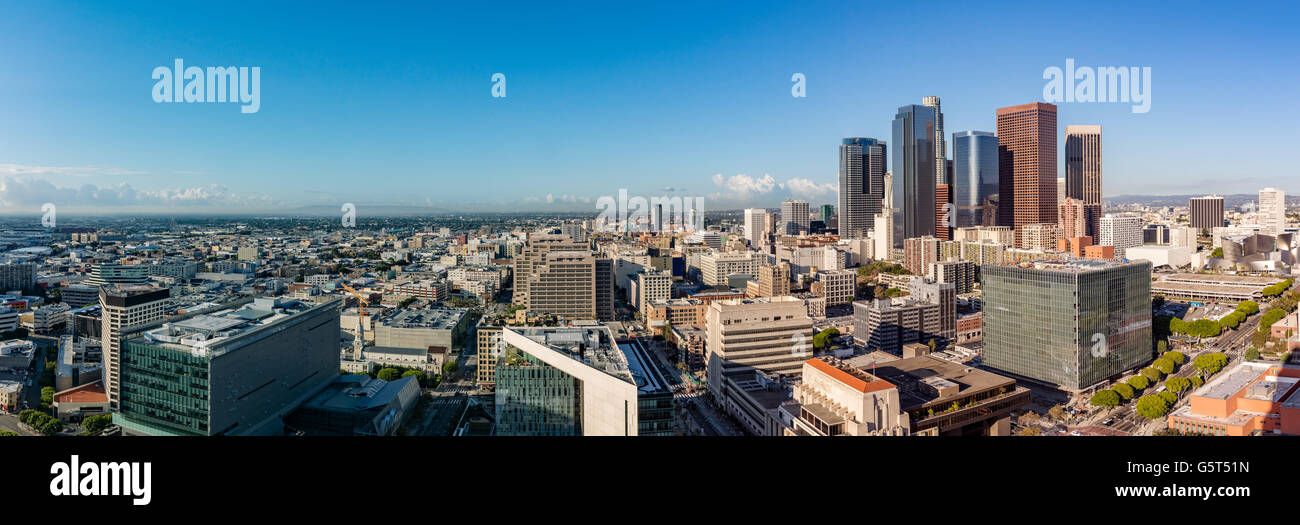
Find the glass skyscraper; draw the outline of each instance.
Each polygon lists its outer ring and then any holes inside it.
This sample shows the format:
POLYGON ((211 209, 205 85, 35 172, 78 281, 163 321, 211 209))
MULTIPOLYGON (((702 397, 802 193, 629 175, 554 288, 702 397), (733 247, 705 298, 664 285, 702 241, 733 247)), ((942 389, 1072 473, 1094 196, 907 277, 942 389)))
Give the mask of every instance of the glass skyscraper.
POLYGON ((961 227, 996 226, 999 184, 998 141, 994 133, 982 131, 960 131, 952 135, 953 153, 953 203, 956 209, 956 226, 961 227))
POLYGON ((1150 302, 1151 264, 1146 261, 1123 263, 1112 260, 1071 260, 1062 262, 1040 262, 1029 265, 986 265, 981 268, 984 299, 984 363, 990 367, 1070 390, 1081 390, 1144 364, 1152 358, 1152 322, 1150 302))
POLYGON ((936 161, 935 148, 936 108, 920 105, 901 106, 892 123, 892 137, 894 143, 892 197, 894 231, 893 240, 894 248, 901 249, 905 239, 910 238, 935 235, 936 231, 936 161))
POLYGON ((875 216, 881 212, 885 189, 884 181, 887 170, 886 143, 873 138, 844 138, 840 147, 838 231, 841 238, 850 239, 864 238, 873 229, 875 216))

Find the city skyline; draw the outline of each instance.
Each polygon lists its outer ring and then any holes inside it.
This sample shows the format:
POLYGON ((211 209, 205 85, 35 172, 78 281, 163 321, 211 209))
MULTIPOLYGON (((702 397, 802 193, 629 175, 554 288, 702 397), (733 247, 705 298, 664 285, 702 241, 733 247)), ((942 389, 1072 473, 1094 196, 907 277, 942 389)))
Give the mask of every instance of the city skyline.
POLYGON ((1266 73, 1284 86, 1297 74, 1242 50, 1285 45, 1291 35, 1219 18, 1209 22, 1193 12, 1161 14, 1162 28, 1145 28, 1142 7, 1079 12, 1040 6, 1032 16, 1054 21, 1027 37, 1043 44, 1007 53, 1001 38, 975 29, 993 14, 968 13, 952 3, 937 16, 909 17, 930 8, 883 6, 866 14, 837 8, 757 5, 740 15, 726 6, 699 8, 698 17, 649 8, 603 13, 576 7, 540 14, 520 5, 516 17, 498 18, 499 9, 454 8, 458 25, 445 27, 441 13, 414 11, 409 20, 366 28, 379 17, 339 9, 313 25, 282 22, 290 13, 272 11, 253 23, 234 15, 189 12, 184 26, 164 22, 171 14, 130 13, 115 6, 95 6, 83 13, 59 6, 14 7, 0 27, 7 49, 33 45, 38 52, 3 57, 6 69, 23 73, 0 88, 0 111, 11 125, 0 131, 0 201, 10 213, 36 213, 42 203, 57 202, 65 213, 265 212, 348 203, 469 212, 583 210, 625 186, 634 194, 703 196, 714 210, 773 206, 790 197, 816 204, 837 202, 837 146, 844 137, 888 137, 892 110, 931 95, 942 98, 945 132, 994 129, 996 108, 1043 100, 1043 71, 1073 57, 1079 63, 1151 67, 1155 73, 1152 111, 1135 115, 1126 104, 1060 103, 1060 125, 1095 124, 1107 127, 1107 197, 1134 194, 1255 192, 1284 168, 1269 163, 1268 151, 1286 148, 1295 109, 1269 104, 1272 83, 1223 84, 1218 72, 1229 65, 1247 77, 1266 73), (254 115, 224 104, 158 104, 149 98, 150 72, 179 58, 192 65, 260 66, 265 95, 254 115), (904 44, 939 58, 958 41, 971 53, 1000 51, 997 61, 941 59, 912 65, 898 58, 904 44), (883 82, 837 59, 845 49, 870 53, 888 76, 883 82), (933 39, 902 44, 912 27, 898 19, 943 26, 933 39), (1221 154, 1184 155, 1182 145, 1210 139, 1222 144, 1221 154), (344 29, 357 31, 355 38, 304 50, 294 42, 317 41, 344 29), (1048 31, 1098 36, 1083 49, 1047 36, 1048 31), (429 37, 414 45, 393 39, 409 23, 429 37), (508 78, 507 98, 492 98, 494 73, 508 78), (790 96, 795 72, 806 77, 806 98, 790 96), (111 38, 122 33, 150 35, 140 43, 111 38), (582 30, 558 35, 555 29, 576 21, 582 30), (625 158, 648 150, 657 152, 633 164, 625 158), (103 40, 104 46, 81 46, 82 37, 103 40), (53 25, 72 37, 39 33, 53 25), (1101 34, 1094 28, 1101 19, 1114 28, 1101 34), (680 36, 667 44, 659 38, 665 32, 680 36))

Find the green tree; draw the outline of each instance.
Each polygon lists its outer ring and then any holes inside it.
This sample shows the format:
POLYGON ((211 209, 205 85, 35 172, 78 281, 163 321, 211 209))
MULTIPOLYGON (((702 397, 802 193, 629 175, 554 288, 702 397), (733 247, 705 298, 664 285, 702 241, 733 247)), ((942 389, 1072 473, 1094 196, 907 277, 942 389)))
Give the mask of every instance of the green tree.
POLYGON ((1198 388, 1203 385, 1203 379, 1199 376, 1194 376, 1189 378, 1193 388, 1198 388))
POLYGON ((396 368, 387 367, 380 370, 376 373, 376 378, 386 381, 393 381, 400 378, 402 372, 396 368))
POLYGON ((417 370, 411 369, 413 370, 407 370, 402 373, 400 377, 405 378, 411 376, 415 376, 418 383, 423 383, 425 375, 423 371, 417 370))
POLYGON ((1191 387, 1191 381, 1186 378, 1176 377, 1171 377, 1166 382, 1166 388, 1174 393, 1179 394, 1191 387))
POLYGON ((1207 375, 1217 373, 1221 368, 1227 364, 1228 360, 1226 354, 1220 353, 1207 353, 1196 357, 1193 361, 1193 366, 1198 370, 1207 375))
POLYGON ((1142 376, 1144 376, 1153 384, 1159 382, 1163 376, 1161 372, 1157 369, 1150 367, 1144 369, 1140 372, 1142 376))
POLYGON ((1118 383, 1111 388, 1124 400, 1131 400, 1136 393, 1135 389, 1131 386, 1125 383, 1118 383))
POLYGON ((1162 357, 1169 359, 1176 365, 1182 365, 1186 360, 1186 355, 1178 351, 1171 351, 1166 353, 1162 354, 1162 357))
POLYGON ((1255 361, 1260 358, 1260 354, 1259 350, 1253 347, 1251 347, 1246 350, 1244 354, 1244 358, 1248 361, 1255 361))
POLYGON ((817 333, 813 338, 813 347, 819 349, 825 348, 830 340, 840 336, 840 332, 835 328, 828 328, 817 333))
POLYGON ((83 419, 82 424, 85 433, 89 435, 97 434, 112 424, 112 416, 107 414, 101 415, 89 416, 83 419))
POLYGON ((1220 248, 1215 248, 1212 252, 1211 257, 1216 258, 1223 258, 1224 255, 1222 247, 1218 247, 1220 248))
POLYGON ((1119 394, 1112 390, 1106 389, 1108 390, 1102 390, 1093 395, 1089 402, 1093 406, 1111 408, 1117 406, 1121 400, 1119 394))
POLYGON ((454 374, 458 369, 458 364, 453 361, 449 361, 443 365, 442 369, 444 374, 454 374))
POLYGON ((1247 316, 1253 315, 1259 312, 1260 308, 1257 302, 1247 300, 1238 304, 1237 310, 1243 313, 1247 316))
POLYGON ((1174 393, 1167 390, 1158 393, 1157 395, 1163 399, 1168 405, 1172 406, 1178 400, 1178 395, 1174 393))
POLYGON ((1168 342, 1162 339, 1157 342, 1157 352, 1161 355, 1165 354, 1168 350, 1168 342))
POLYGON ((7 430, 0 430, 0 437, 12 437, 19 436, 21 435, 16 432, 15 432, 7 430))
POLYGON ((1164 416, 1168 410, 1168 404, 1166 400, 1156 395, 1147 395, 1142 397, 1137 401, 1136 408, 1138 414, 1148 419, 1156 419, 1164 416))
POLYGON ((1142 375, 1137 375, 1129 378, 1126 382, 1129 385, 1133 387, 1135 391, 1141 391, 1150 386, 1151 382, 1148 378, 1142 375))
POLYGON ((1153 367, 1155 368, 1165 375, 1171 374, 1175 371, 1175 366, 1172 360, 1165 358, 1158 358, 1153 363, 1153 367))

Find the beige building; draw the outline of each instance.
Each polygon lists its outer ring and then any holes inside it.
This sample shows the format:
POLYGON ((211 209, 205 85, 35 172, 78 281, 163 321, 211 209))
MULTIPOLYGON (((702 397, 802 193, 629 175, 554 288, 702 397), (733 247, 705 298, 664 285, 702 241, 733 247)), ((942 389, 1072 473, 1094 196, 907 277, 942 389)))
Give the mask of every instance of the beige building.
POLYGON ((704 284, 710 286, 728 286, 728 275, 737 274, 755 276, 758 271, 761 255, 753 252, 714 252, 700 255, 700 263, 701 277, 704 284))
POLYGON ((783 262, 777 265, 764 265, 759 268, 758 275, 759 296, 768 297, 790 295, 791 285, 790 265, 783 262))
POLYGON ((536 234, 530 236, 527 242, 522 248, 519 254, 513 261, 514 289, 512 299, 513 304, 527 306, 530 295, 530 278, 537 269, 546 264, 546 255, 552 252, 590 252, 587 243, 573 241, 570 237, 562 235, 536 234))
POLYGON ((801 382, 793 388, 794 401, 780 407, 791 424, 784 432, 791 436, 871 436, 875 435, 904 436, 910 433, 910 422, 907 414, 902 410, 898 388, 893 384, 830 357, 809 359, 803 362, 801 382))
POLYGON ((706 314, 707 343, 706 347, 708 387, 719 399, 725 395, 723 383, 724 376, 733 373, 751 373, 755 369, 787 375, 799 375, 802 361, 812 356, 812 339, 814 331, 805 300, 788 296, 765 298, 716 301, 710 304, 706 314))
POLYGON ((1062 230, 1061 225, 1054 223, 1025 224, 1021 229, 1022 241, 1021 249, 1037 251, 1054 251, 1058 248, 1057 243, 1062 237, 1062 230))

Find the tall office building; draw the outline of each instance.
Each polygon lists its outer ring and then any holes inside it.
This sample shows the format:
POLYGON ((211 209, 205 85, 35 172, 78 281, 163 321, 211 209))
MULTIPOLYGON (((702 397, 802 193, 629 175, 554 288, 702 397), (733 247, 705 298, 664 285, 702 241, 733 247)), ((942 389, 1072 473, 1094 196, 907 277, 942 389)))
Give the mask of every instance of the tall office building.
POLYGON ((893 190, 892 203, 894 218, 894 248, 903 248, 904 239, 935 234, 935 181, 940 168, 935 164, 934 135, 937 117, 935 108, 918 105, 901 106, 892 123, 892 132, 894 145, 892 169, 893 177, 893 190))
POLYGON ((1101 218, 1098 246, 1113 246, 1115 258, 1126 258, 1126 249, 1143 246, 1142 220, 1140 216, 1128 215, 1107 214, 1101 218))
POLYGON ((1283 231, 1286 225, 1285 204, 1285 193, 1282 189, 1266 188, 1259 191, 1259 221, 1262 234, 1275 237, 1283 231))
POLYGON ((580 319, 598 319, 597 272, 600 258, 586 251, 558 252, 547 253, 541 264, 533 266, 527 280, 528 295, 523 305, 530 313, 551 314, 571 320, 580 319))
POLYGON ((1066 196, 1081 200, 1086 204, 1101 204, 1102 188, 1102 166, 1101 125, 1069 125, 1066 130, 1065 154, 1066 158, 1066 196))
POLYGON ((638 345, 618 343, 609 329, 601 324, 563 327, 503 327, 502 332, 503 349, 495 364, 495 404, 496 434, 508 436, 673 436, 673 403, 672 391, 648 352, 638 345))
POLYGON ((996 226, 999 192, 998 138, 993 133, 981 131, 961 131, 953 134, 953 154, 952 201, 957 211, 957 227, 996 226))
POLYGON ((943 114, 941 108, 940 98, 936 96, 925 96, 922 102, 922 106, 934 108, 935 117, 933 138, 935 165, 935 186, 949 184, 946 157, 947 150, 944 137, 943 114))
MULTIPOLYGON (((100 288, 100 302, 102 309, 102 334, 101 338, 106 379, 105 383, 110 409, 116 410, 120 407, 121 393, 121 358, 123 334, 129 329, 156 321, 164 318, 168 310, 170 293, 168 289, 144 285, 122 285, 108 284, 100 288)), ((338 352, 336 340, 335 355, 338 352)))
POLYGON ((886 144, 873 138, 843 138, 839 152, 838 232, 841 238, 850 239, 864 238, 873 227, 874 215, 880 212, 883 198, 883 178, 887 167, 886 144))
POLYGON ((512 261, 514 266, 513 271, 514 285, 512 303, 516 305, 527 305, 530 293, 530 277, 537 268, 545 264, 548 252, 589 252, 587 243, 575 241, 570 237, 564 235, 544 234, 531 234, 519 254, 512 261))
POLYGON ((140 285, 147 284, 149 280, 148 265, 134 264, 125 265, 121 264, 106 263, 94 265, 90 276, 83 284, 98 286, 109 284, 140 285))
POLYGON ((1220 196, 1205 196, 1191 198, 1189 207, 1190 219, 1190 225, 1199 233, 1203 230, 1207 231, 1224 226, 1224 199, 1220 196))
POLYGON ((935 193, 936 197, 935 206, 935 236, 940 239, 945 240, 952 240, 952 235, 955 228, 956 212, 951 200, 951 188, 948 184, 937 185, 935 193))
POLYGON ((1057 222, 1056 198, 1057 162, 1057 107, 1051 104, 1035 102, 1021 105, 1000 108, 996 111, 1000 180, 999 225, 1010 226, 1018 230, 1025 225, 1057 222))
POLYGON ((789 263, 783 262, 776 265, 764 265, 760 266, 758 271, 759 295, 764 297, 783 296, 790 295, 791 291, 791 269, 789 263))
POLYGON ((1135 368, 1150 360, 1152 353, 1151 264, 1146 261, 1123 263, 1111 260, 1073 260, 1064 262, 1036 262, 1030 265, 986 265, 981 268, 983 299, 984 344, 983 359, 986 366, 1071 390, 1081 390, 1135 368))
POLYGON ((819 217, 822 222, 828 226, 831 224, 831 219, 835 213, 835 206, 830 204, 824 204, 819 207, 819 217))
POLYGON ((798 376, 803 361, 813 356, 812 338, 815 331, 804 300, 789 296, 763 298, 719 300, 710 303, 705 315, 707 372, 708 388, 717 400, 725 398, 724 376, 756 370, 798 376))
POLYGON ((22 262, 10 263, 0 264, 0 291, 12 291, 17 290, 26 291, 30 291, 36 286, 36 265, 32 263, 22 262))
POLYGON ((781 206, 781 221, 783 231, 781 233, 788 235, 792 235, 810 232, 810 208, 809 203, 799 200, 790 199, 783 202, 781 206))
POLYGON ((126 333, 122 344, 120 408, 113 421, 128 430, 151 435, 284 435, 283 418, 339 376, 339 299, 321 303, 265 297, 249 299, 205 313, 196 313, 165 323, 142 326, 126 333))
POLYGON ((1067 239, 1079 238, 1087 236, 1097 239, 1100 222, 1099 205, 1090 205, 1071 197, 1067 197, 1060 208, 1059 221, 1062 231, 1062 238, 1067 239))
POLYGON ((748 208, 744 210, 744 236, 749 242, 751 246, 760 246, 765 238, 766 228, 766 210, 759 208, 748 208))

